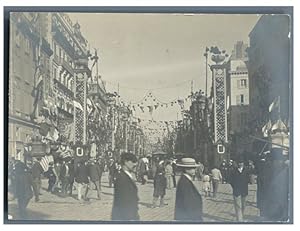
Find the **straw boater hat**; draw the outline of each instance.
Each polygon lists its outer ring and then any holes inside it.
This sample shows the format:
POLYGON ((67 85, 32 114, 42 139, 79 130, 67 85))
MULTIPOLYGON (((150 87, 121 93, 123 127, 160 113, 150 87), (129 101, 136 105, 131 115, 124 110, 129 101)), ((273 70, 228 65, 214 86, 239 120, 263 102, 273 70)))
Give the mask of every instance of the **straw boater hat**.
POLYGON ((195 159, 191 158, 182 158, 180 162, 177 164, 176 165, 180 167, 191 168, 195 168, 201 165, 197 164, 196 163, 195 159))

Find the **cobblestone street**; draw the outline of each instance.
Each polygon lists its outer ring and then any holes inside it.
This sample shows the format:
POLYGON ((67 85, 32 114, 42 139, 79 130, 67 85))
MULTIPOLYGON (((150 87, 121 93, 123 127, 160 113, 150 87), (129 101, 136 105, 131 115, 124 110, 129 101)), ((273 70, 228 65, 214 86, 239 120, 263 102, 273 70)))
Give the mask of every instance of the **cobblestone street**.
MULTIPOLYGON (((90 191, 89 194, 90 201, 86 202, 79 202, 76 198, 76 189, 73 193, 73 197, 68 197, 64 198, 53 194, 48 193, 45 189, 47 185, 47 181, 43 180, 43 186, 41 191, 40 202, 36 203, 33 198, 28 205, 28 219, 39 220, 65 220, 80 221, 84 220, 93 221, 109 221, 111 212, 113 196, 113 188, 109 188, 108 185, 107 175, 103 175, 102 194, 102 200, 96 200, 96 190, 90 191)), ((175 196, 176 192, 175 188, 168 190, 167 191, 165 203, 169 204, 162 208, 151 208, 153 188, 152 180, 145 185, 137 183, 139 190, 139 212, 141 221, 172 221, 174 217, 175 196)), ((219 187, 219 191, 217 198, 205 197, 203 195, 204 213, 204 222, 235 222, 235 217, 233 204, 232 191, 229 184, 221 184, 219 187)), ((245 212, 245 220, 248 222, 253 222, 258 221, 258 209, 255 207, 256 203, 256 185, 249 185, 249 194, 247 198, 247 206, 245 212)), ((9 214, 13 216, 14 219, 18 219, 17 212, 17 207, 16 200, 9 202, 9 214)), ((194 181, 197 188, 200 190, 202 182, 200 181, 194 181)))

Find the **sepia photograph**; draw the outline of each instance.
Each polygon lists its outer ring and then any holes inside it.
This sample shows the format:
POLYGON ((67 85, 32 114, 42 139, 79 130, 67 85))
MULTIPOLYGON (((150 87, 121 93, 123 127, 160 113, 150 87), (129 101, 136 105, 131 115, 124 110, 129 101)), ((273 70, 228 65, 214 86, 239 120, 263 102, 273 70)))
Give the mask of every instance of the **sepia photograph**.
POLYGON ((153 224, 203 224, 252 224, 276 223, 293 224, 293 57, 293 7, 284 7, 242 10, 232 7, 226 11, 213 8, 141 8, 82 9, 78 7, 69 8, 5 7, 4 12, 5 61, 4 90, 5 103, 5 167, 4 223, 46 223, 153 224))

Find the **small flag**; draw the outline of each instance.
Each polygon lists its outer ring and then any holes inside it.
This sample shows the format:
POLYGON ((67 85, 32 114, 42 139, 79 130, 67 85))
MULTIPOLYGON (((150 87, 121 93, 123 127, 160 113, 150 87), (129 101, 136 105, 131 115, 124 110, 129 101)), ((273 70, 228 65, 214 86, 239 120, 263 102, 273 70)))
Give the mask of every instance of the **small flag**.
POLYGON ((149 113, 152 114, 153 110, 153 106, 147 106, 149 110, 149 113))
POLYGON ((264 137, 268 137, 268 134, 272 126, 270 119, 262 128, 262 132, 264 137))
POLYGON ((280 99, 279 96, 275 98, 273 102, 269 105, 269 112, 271 112, 275 109, 273 108, 278 108, 280 103, 279 100, 280 99))
POLYGON ((44 172, 48 171, 49 167, 49 163, 54 162, 54 159, 52 155, 48 155, 50 156, 45 156, 41 159, 40 164, 42 168, 44 171, 44 172))

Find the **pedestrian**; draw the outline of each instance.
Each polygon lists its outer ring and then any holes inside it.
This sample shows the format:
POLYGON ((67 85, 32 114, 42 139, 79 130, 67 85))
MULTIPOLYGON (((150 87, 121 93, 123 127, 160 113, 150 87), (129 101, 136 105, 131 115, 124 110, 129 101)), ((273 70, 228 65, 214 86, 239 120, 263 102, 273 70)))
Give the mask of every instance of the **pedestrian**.
POLYGON ((211 179, 208 172, 206 172, 208 171, 204 172, 204 174, 202 178, 203 178, 203 190, 205 194, 206 198, 208 195, 210 198, 211 186, 211 179))
POLYGON ((47 191, 53 193, 54 193, 54 189, 55 183, 57 179, 56 180, 56 175, 54 168, 54 164, 55 163, 51 162, 50 161, 48 170, 49 171, 45 172, 45 175, 48 179, 48 186, 47 191))
POLYGON ((264 207, 264 218, 268 221, 283 222, 287 222, 289 218, 289 193, 290 195, 289 189, 290 185, 289 180, 289 163, 288 156, 283 155, 283 150, 279 148, 272 148, 267 165, 266 166, 266 170, 264 173, 266 176, 266 190, 264 198, 265 198, 264 207))
POLYGON ((99 157, 96 163, 98 173, 99 177, 99 187, 100 193, 102 189, 101 188, 101 181, 103 173, 105 170, 105 162, 104 158, 100 157, 100 159, 99 157))
POLYGON ((172 162, 172 166, 173 172, 172 177, 173 183, 173 187, 176 188, 176 168, 177 170, 176 165, 176 160, 173 159, 172 162))
POLYGON ((109 187, 111 188, 114 182, 115 178, 115 174, 117 171, 116 164, 114 160, 114 159, 111 158, 109 161, 108 168, 108 173, 109 187))
POLYGON ((21 219, 27 219, 27 213, 26 209, 30 201, 33 196, 33 184, 31 172, 31 164, 32 164, 31 160, 27 160, 25 164, 19 160, 18 159, 15 165, 15 173, 16 179, 15 177, 16 183, 16 195, 18 206, 18 210, 20 218, 21 219))
POLYGON ((121 158, 120 162, 122 167, 119 174, 117 174, 114 186, 114 195, 112 213, 112 220, 139 220, 138 207, 138 190, 136 185, 132 177, 132 173, 137 163, 137 159, 134 154, 125 152, 121 154, 121 158))
POLYGON ((222 182, 222 175, 220 170, 215 166, 211 171, 211 177, 213 189, 213 197, 215 198, 217 194, 218 191, 219 183, 222 182))
POLYGON ((148 174, 149 167, 148 163, 148 159, 145 157, 144 157, 140 159, 138 169, 138 174, 137 174, 141 181, 142 185, 146 184, 147 182, 146 177, 148 174))
POLYGON ((70 191, 69 192, 69 196, 73 196, 72 195, 74 185, 75 177, 75 171, 74 162, 74 158, 73 158, 68 162, 69 172, 69 187, 70 191))
POLYGON ((95 158, 91 158, 89 161, 88 168, 88 174, 90 179, 90 183, 93 183, 97 191, 97 199, 101 199, 100 191, 99 180, 100 177, 99 176, 98 168, 96 163, 96 159, 95 158))
POLYGON ((182 158, 181 162, 176 165, 183 169, 183 173, 181 177, 178 182, 176 191, 175 214, 175 220, 198 221, 202 221, 203 209, 202 198, 200 194, 194 185, 192 181, 192 176, 195 175, 195 170, 197 166, 198 166, 193 158, 182 158))
POLYGON ((55 183, 54 188, 55 192, 57 189, 57 192, 61 192, 61 187, 60 174, 62 167, 60 160, 57 160, 54 165, 54 168, 56 175, 57 178, 55 183))
POLYGON ((163 166, 159 167, 158 168, 155 175, 153 184, 154 186, 153 200, 152 207, 153 208, 157 207, 157 202, 160 197, 160 205, 158 206, 163 207, 164 205, 164 197, 166 193, 167 181, 167 180, 164 174, 164 170, 163 166))
POLYGON ((171 189, 173 180, 172 178, 173 174, 173 169, 171 164, 170 161, 167 161, 166 163, 165 170, 165 174, 167 181, 167 188, 170 189, 171 189))
POLYGON ((267 184, 268 184, 267 180, 267 176, 266 172, 270 166, 268 166, 267 159, 267 154, 271 153, 269 152, 271 151, 267 151, 262 153, 261 152, 258 156, 258 159, 255 164, 255 167, 257 175, 257 190, 256 194, 257 202, 257 207, 260 211, 260 216, 263 217, 265 216, 265 207, 264 205, 267 198, 266 199, 267 184))
POLYGON ((8 167, 8 182, 10 183, 8 187, 8 193, 9 193, 11 197, 11 198, 9 199, 14 200, 16 196, 16 177, 15 166, 17 162, 13 156, 9 162, 8 167))
POLYGON ((233 190, 234 207, 235 209, 236 217, 237 221, 242 222, 244 221, 244 213, 246 205, 246 198, 248 194, 248 187, 249 175, 244 165, 244 161, 242 157, 240 157, 238 161, 237 166, 232 172, 230 179, 231 179, 230 184, 233 190))
POLYGON ((67 196, 69 186, 70 182, 70 173, 69 162, 68 160, 64 160, 62 166, 60 174, 60 178, 62 185, 62 195, 63 197, 67 196))
POLYGON ((86 161, 83 159, 79 161, 77 166, 75 170, 75 181, 77 184, 77 189, 78 193, 77 196, 79 201, 83 200, 82 199, 86 201, 88 200, 87 196, 89 189, 88 168, 87 170, 86 161))
POLYGON ((198 162, 198 166, 199 165, 196 169, 196 176, 197 180, 200 180, 198 181, 202 180, 204 168, 204 165, 200 162, 198 162))
POLYGON ((255 167, 253 162, 251 161, 250 160, 248 165, 249 177, 249 183, 251 184, 255 184, 255 167))
POLYGON ((224 161, 221 163, 220 169, 222 177, 222 181, 221 182, 222 184, 227 183, 227 179, 226 175, 227 169, 227 165, 226 160, 222 160, 224 161))
POLYGON ((34 162, 31 170, 32 178, 32 182, 34 193, 35 198, 35 202, 37 202, 41 199, 38 197, 42 194, 40 192, 41 186, 41 174, 44 172, 42 167, 39 161, 37 160, 35 161, 34 162))

